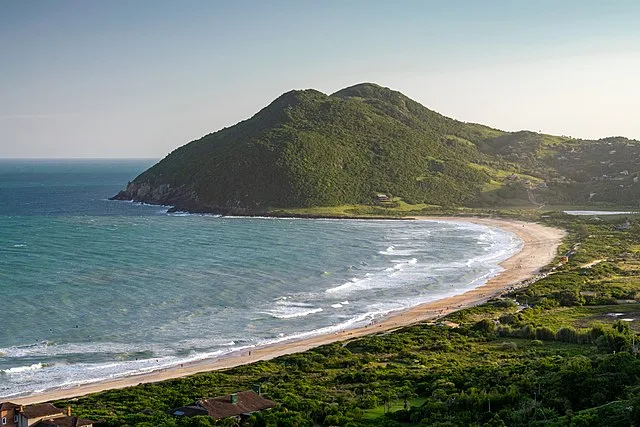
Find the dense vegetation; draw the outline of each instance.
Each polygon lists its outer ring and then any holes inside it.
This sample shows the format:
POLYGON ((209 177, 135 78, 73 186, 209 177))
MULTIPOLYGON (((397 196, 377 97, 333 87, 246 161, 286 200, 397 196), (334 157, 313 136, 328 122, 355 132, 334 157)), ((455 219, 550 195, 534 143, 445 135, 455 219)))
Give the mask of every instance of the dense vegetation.
POLYGON ((550 203, 579 204, 615 202, 619 205, 638 205, 640 198, 639 170, 640 143, 622 138, 613 138, 597 141, 584 141, 529 132, 508 133, 482 126, 453 120, 428 109, 398 92, 372 84, 360 84, 328 95, 312 90, 292 91, 282 95, 251 118, 180 147, 134 180, 117 198, 173 205, 182 210, 230 213, 264 213, 277 208, 297 208, 351 204, 370 205, 380 202, 377 195, 381 194, 413 204, 426 204, 444 206, 498 206, 531 203, 540 205, 550 203))
POLYGON ((368 425, 387 426, 432 425, 441 426, 617 426, 640 425, 640 363, 634 343, 640 324, 640 305, 636 302, 640 285, 640 219, 614 218, 610 220, 578 219, 555 213, 539 214, 530 211, 522 214, 570 230, 562 249, 570 259, 558 265, 548 277, 479 306, 453 313, 441 322, 419 324, 396 331, 319 347, 314 350, 218 372, 200 374, 182 379, 105 392, 57 404, 71 404, 80 416, 104 420, 107 426, 188 426, 231 425, 230 420, 215 422, 206 417, 181 418, 168 415, 166 411, 201 398, 247 389, 259 383, 268 397, 280 403, 279 408, 251 417, 249 425, 346 426, 368 425))

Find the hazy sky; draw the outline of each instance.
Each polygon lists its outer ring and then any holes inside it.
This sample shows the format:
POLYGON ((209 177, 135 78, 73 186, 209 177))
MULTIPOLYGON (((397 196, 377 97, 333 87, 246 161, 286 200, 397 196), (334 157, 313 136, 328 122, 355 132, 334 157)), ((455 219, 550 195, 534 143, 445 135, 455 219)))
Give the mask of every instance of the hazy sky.
POLYGON ((390 87, 447 116, 509 130, 526 129, 586 138, 620 135, 640 139, 640 0, 446 0, 388 1, 368 0, 218 1, 110 0, 100 1, 0 0, 0 157, 159 157, 192 140, 249 117, 280 94, 291 89, 315 88, 329 94, 348 85, 367 81, 390 87))

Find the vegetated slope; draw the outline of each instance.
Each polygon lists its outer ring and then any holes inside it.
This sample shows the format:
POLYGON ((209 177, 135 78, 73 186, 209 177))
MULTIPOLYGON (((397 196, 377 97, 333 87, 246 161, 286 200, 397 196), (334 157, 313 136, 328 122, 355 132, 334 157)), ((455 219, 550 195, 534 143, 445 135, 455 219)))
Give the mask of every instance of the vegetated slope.
MULTIPOLYGON (((374 84, 365 83, 341 90, 329 96, 314 90, 291 91, 282 95, 251 118, 180 147, 134 180, 114 198, 173 205, 182 210, 240 214, 265 212, 273 208, 283 208, 376 203, 378 193, 398 197, 408 202, 444 205, 499 205, 514 201, 530 200, 534 203, 547 203, 547 199, 560 200, 566 203, 579 203, 589 197, 595 200, 590 187, 568 189, 580 174, 561 159, 562 154, 576 147, 591 155, 591 145, 574 140, 527 132, 507 133, 481 125, 465 123, 448 118, 428 109, 400 93, 374 84)), ((629 166, 629 175, 623 175, 632 183, 636 169, 629 166)), ((601 171, 597 168, 582 173, 593 183, 591 174, 601 171)), ((640 154, 640 147, 636 142, 628 142, 640 154)))
POLYGON ((513 133, 506 133, 498 137, 483 141, 477 146, 481 151, 493 157, 504 169, 517 172, 506 177, 494 191, 481 194, 479 200, 487 201, 492 199, 493 204, 505 203, 510 199, 527 199, 536 204, 602 205, 606 204, 636 206, 640 206, 640 142, 621 137, 613 137, 596 140, 581 140, 522 131, 513 133))

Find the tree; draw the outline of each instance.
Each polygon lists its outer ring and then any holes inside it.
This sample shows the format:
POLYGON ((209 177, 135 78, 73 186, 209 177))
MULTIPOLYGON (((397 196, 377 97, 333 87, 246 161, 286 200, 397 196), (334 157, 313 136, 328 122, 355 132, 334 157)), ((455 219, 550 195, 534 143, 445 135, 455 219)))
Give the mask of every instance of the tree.
POLYGON ((407 401, 411 398, 416 396, 416 395, 410 387, 406 385, 403 385, 399 390, 397 394, 402 400, 403 398, 404 409, 407 410, 409 406, 407 401))
POLYGON ((384 407, 384 413, 386 413, 390 411, 391 410, 392 402, 396 397, 395 393, 391 390, 388 390, 383 393, 382 398, 383 403, 384 407))

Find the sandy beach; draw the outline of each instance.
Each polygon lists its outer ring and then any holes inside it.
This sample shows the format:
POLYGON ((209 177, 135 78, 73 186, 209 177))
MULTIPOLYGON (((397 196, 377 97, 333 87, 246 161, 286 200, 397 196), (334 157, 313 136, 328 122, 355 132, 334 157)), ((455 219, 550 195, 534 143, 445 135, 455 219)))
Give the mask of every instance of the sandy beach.
POLYGON ((566 233, 562 230, 548 227, 539 224, 505 219, 498 219, 463 217, 421 217, 416 220, 428 220, 468 222, 499 228, 515 234, 525 243, 520 251, 501 263, 503 271, 483 285, 466 293, 424 304, 399 312, 393 313, 373 324, 328 335, 317 336, 295 341, 284 342, 227 355, 218 359, 204 360, 154 372, 62 389, 53 390, 25 397, 11 399, 14 403, 29 404, 76 397, 109 389, 124 388, 142 383, 155 382, 182 377, 197 373, 228 368, 274 358, 279 356, 303 351, 332 342, 346 340, 374 333, 396 329, 400 327, 440 317, 457 310, 479 304, 536 275, 541 268, 552 262, 556 255, 558 246, 566 233))

